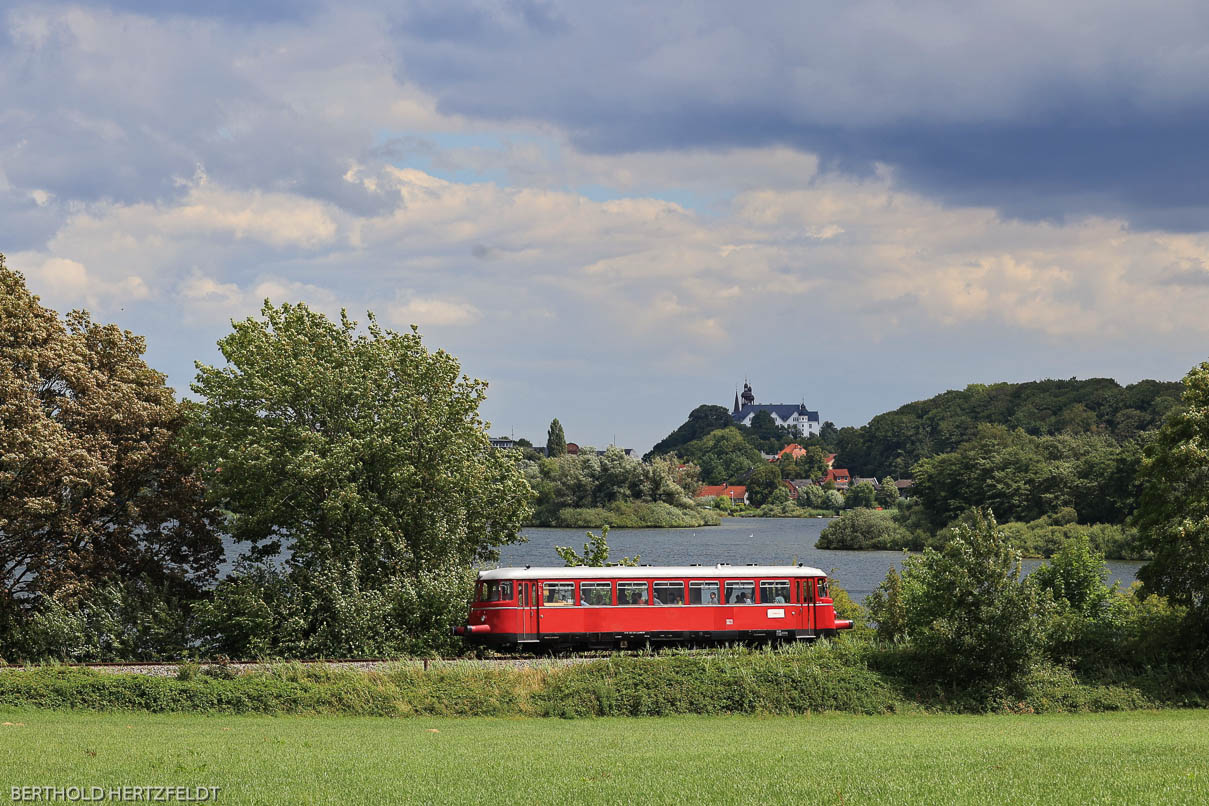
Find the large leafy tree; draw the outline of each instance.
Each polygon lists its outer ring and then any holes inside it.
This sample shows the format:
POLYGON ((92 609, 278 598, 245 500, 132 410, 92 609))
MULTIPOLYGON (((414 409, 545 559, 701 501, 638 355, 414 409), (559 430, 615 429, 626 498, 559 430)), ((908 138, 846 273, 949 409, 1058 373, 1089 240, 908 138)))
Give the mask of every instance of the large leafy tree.
POLYGON ((1139 473, 1143 486, 1134 520, 1139 530, 1143 544, 1153 552, 1153 559, 1141 568, 1138 575, 1148 589, 1189 607, 1192 617, 1209 628, 1209 361, 1191 370, 1184 380, 1183 407, 1170 416, 1148 448, 1139 473))
POLYGON ((27 290, 23 276, 7 268, 0 255, 0 607, 9 617, 30 615, 52 598, 57 608, 69 608, 104 587, 118 586, 134 597, 196 597, 215 574, 221 551, 212 510, 205 504, 203 483, 180 450, 178 436, 185 417, 163 375, 143 363, 144 339, 115 326, 95 324, 86 312, 74 311, 63 321, 27 290))
POLYGON ((780 470, 775 463, 764 462, 759 464, 746 481, 746 485, 752 505, 761 506, 769 502, 775 492, 782 487, 782 479, 780 470))
POLYGON ((518 541, 518 529, 528 515, 531 491, 510 458, 492 449, 479 411, 487 384, 461 375, 458 361, 450 353, 426 350, 417 331, 398 333, 381 328, 371 314, 365 333, 343 313, 337 323, 301 304, 275 306, 266 301, 260 318, 233 323, 233 332, 219 341, 226 367, 199 366, 194 391, 205 399, 194 426, 196 452, 209 469, 212 495, 229 514, 229 529, 236 540, 251 543, 262 556, 287 548, 294 569, 338 568, 351 571, 360 589, 370 589, 438 568, 458 568, 498 557, 497 546, 518 541))

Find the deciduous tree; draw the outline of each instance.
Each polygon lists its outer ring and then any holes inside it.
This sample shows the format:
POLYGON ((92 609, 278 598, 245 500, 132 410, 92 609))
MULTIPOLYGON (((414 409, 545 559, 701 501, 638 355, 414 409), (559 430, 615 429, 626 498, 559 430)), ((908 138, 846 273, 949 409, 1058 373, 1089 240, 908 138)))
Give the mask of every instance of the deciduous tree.
POLYGON ((1209 362, 1204 362, 1188 373, 1184 380, 1183 407, 1170 415, 1147 451, 1139 473, 1143 486, 1135 519, 1143 544, 1154 553, 1153 559, 1140 569, 1138 575, 1148 591, 1165 595, 1174 602, 1189 607, 1192 618, 1209 632, 1209 362))
MULTIPOLYGON (((381 328, 371 314, 365 333, 343 313, 337 323, 301 304, 275 306, 266 301, 260 318, 241 321, 218 344, 227 364, 221 368, 199 364, 194 391, 204 398, 192 430, 196 454, 209 470, 212 499, 229 513, 228 528, 236 540, 253 545, 252 558, 288 549, 291 582, 305 590, 336 585, 341 595, 331 602, 359 602, 378 613, 367 597, 375 591, 402 590, 435 573, 452 578, 476 560, 493 561, 500 545, 519 541, 518 529, 528 515, 531 491, 507 452, 493 451, 479 411, 487 384, 461 375, 457 359, 442 350, 428 351, 416 331, 398 333, 381 328)), ((319 630, 323 619, 339 615, 309 608, 306 629, 319 630)), ((330 651, 353 651, 346 631, 330 651)), ((442 595, 456 599, 466 591, 448 590, 442 595)), ((368 639, 364 652, 380 646, 368 639)))
POLYGON ((129 589, 129 601, 196 596, 215 574, 222 547, 214 529, 214 511, 204 503, 203 483, 183 454, 177 438, 185 417, 164 377, 143 362, 144 339, 115 326, 95 324, 85 311, 72 312, 64 322, 29 292, 20 274, 7 268, 0 255, 0 617, 21 618, 37 609, 47 596, 66 608, 106 586, 111 595, 117 586, 129 589))
POLYGON ((748 477, 746 485, 751 503, 755 506, 762 506, 770 500, 775 492, 783 485, 779 468, 773 463, 764 462, 758 466, 752 474, 748 477))
POLYGON ((881 481, 877 491, 876 498, 878 504, 886 509, 891 509, 897 504, 900 498, 900 494, 895 482, 890 476, 886 476, 881 481))

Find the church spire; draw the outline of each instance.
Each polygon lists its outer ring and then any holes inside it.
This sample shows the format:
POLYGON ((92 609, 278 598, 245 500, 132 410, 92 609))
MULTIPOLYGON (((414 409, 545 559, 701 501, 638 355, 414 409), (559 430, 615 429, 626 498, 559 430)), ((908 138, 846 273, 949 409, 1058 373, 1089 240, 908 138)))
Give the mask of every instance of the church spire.
POLYGON ((733 412, 731 413, 737 414, 740 410, 740 406, 738 388, 736 384, 733 412))

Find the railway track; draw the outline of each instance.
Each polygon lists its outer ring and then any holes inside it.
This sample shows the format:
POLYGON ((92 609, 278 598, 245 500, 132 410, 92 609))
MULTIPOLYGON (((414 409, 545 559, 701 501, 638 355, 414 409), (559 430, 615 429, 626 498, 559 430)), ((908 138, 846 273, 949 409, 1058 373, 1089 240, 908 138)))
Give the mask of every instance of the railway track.
MULTIPOLYGON (((203 668, 218 666, 239 673, 266 670, 287 665, 319 666, 334 670, 383 671, 395 668, 407 668, 428 670, 461 666, 487 668, 527 668, 571 665, 599 659, 608 655, 596 653, 562 657, 527 655, 520 655, 478 658, 392 659, 381 658, 361 659, 204 662, 196 663, 203 668)), ((80 664, 56 664, 60 668, 76 668, 114 674, 141 674, 150 676, 175 677, 183 663, 153 663, 107 662, 80 664)), ((13 665, 0 667, 4 671, 22 671, 46 667, 13 665)))

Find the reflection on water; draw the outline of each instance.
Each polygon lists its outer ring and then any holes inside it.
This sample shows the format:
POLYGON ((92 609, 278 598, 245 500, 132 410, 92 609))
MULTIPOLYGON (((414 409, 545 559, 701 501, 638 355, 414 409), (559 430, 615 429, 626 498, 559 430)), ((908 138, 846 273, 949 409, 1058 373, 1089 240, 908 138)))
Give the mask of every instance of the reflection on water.
MULTIPOLYGON (((814 547, 819 534, 830 521, 826 519, 790 519, 724 518, 721 526, 686 529, 619 529, 610 531, 608 539, 612 557, 640 555, 642 564, 677 565, 726 563, 789 564, 795 561, 827 571, 834 569, 834 575, 856 600, 861 600, 879 584, 890 567, 901 568, 903 552, 822 550, 814 547)), ((586 540, 584 529, 527 528, 522 531, 528 542, 504 547, 501 551, 501 566, 563 565, 552 548, 557 545, 571 546, 579 551, 586 540)), ((1108 561, 1112 579, 1127 585, 1132 582, 1140 562, 1108 561)), ((1024 560, 1025 572, 1035 569, 1042 560, 1024 560)))

